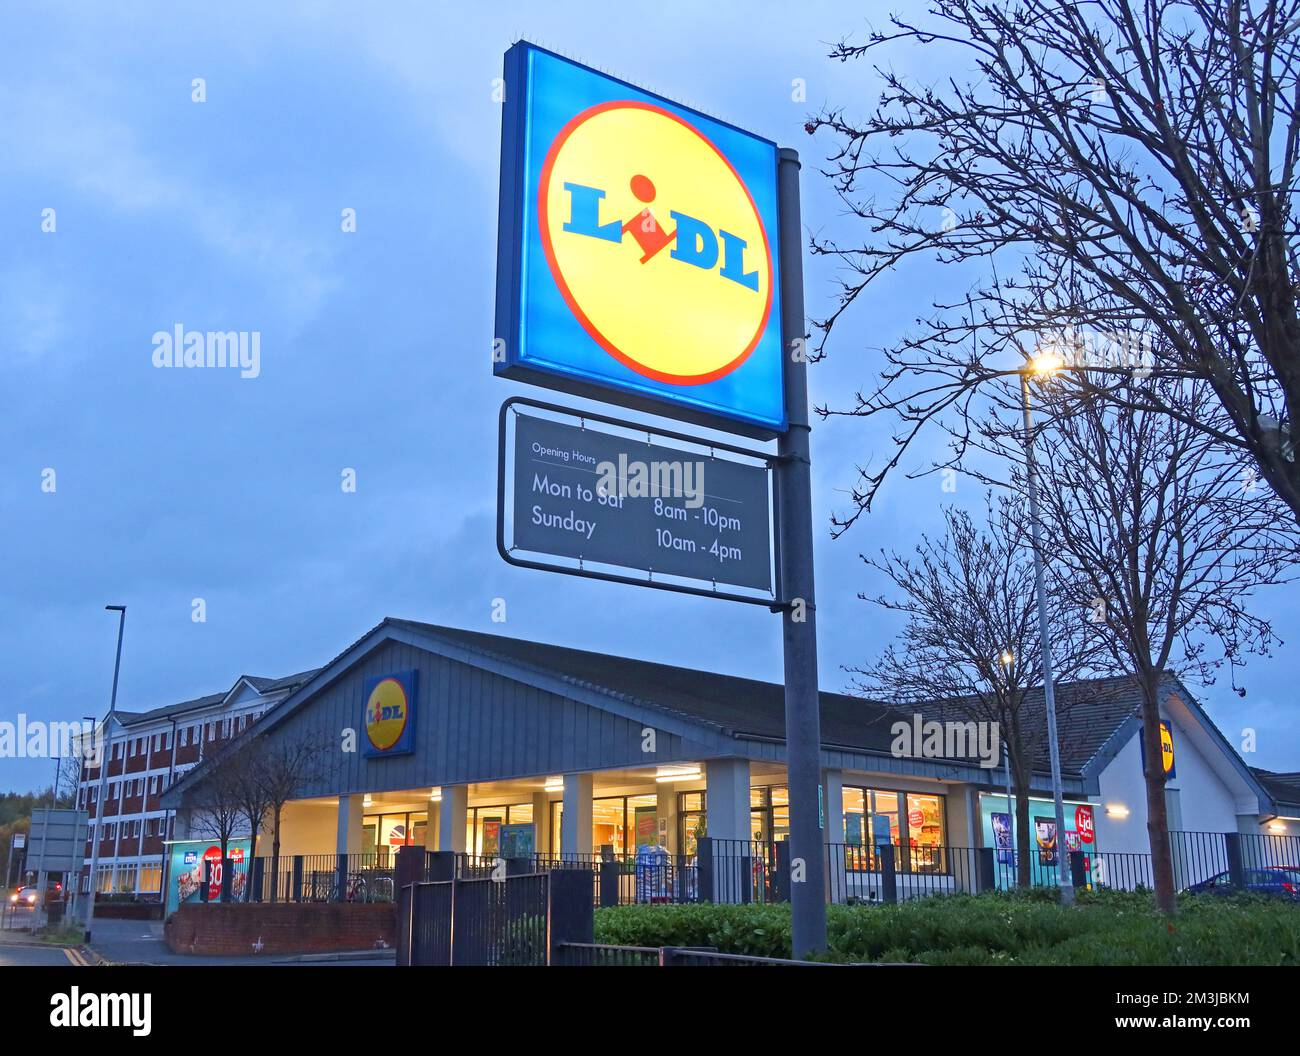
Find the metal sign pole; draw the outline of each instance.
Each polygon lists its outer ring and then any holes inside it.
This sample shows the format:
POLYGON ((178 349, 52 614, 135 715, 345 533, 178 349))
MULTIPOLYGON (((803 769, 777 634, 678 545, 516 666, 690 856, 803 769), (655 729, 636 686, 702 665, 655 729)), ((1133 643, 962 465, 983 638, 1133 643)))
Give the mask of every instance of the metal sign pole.
MULTIPOLYGON (((779 441, 778 521, 780 528, 780 558, 785 688, 785 718, 790 811, 792 943, 795 958, 826 948, 824 820, 821 799, 819 691, 816 642, 808 400, 807 394, 802 263, 802 235, 799 195, 799 158, 796 150, 784 148, 779 151, 778 190, 785 403, 789 425, 779 441)), ((831 803, 825 809, 838 813, 842 804, 831 803)))
POLYGON ((99 765, 99 777, 89 881, 89 889, 84 918, 84 924, 87 940, 93 925, 99 856, 105 819, 107 778, 112 751, 112 738, 124 632, 125 606, 110 606, 105 609, 119 612, 119 626, 109 712, 103 724, 104 733, 99 765))

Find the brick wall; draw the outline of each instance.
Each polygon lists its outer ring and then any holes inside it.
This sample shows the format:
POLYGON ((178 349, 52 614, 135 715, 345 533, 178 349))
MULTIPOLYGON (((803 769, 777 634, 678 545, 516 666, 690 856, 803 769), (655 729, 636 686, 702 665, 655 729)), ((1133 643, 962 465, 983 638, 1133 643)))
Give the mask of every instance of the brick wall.
POLYGON ((165 940, 174 953, 250 956, 260 941, 262 955, 366 950, 375 948, 380 941, 392 948, 395 944, 396 906, 392 904, 302 904, 282 903, 274 904, 183 904, 165 923, 165 940))

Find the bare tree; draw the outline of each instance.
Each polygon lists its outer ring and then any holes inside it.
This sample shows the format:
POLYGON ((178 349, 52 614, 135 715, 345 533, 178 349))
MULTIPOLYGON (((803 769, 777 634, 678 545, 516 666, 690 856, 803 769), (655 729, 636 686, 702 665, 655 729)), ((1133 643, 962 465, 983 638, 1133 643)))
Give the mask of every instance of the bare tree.
MULTIPOLYGON (((250 859, 255 857, 258 835, 269 815, 272 825, 272 881, 278 883, 282 820, 284 807, 309 784, 321 776, 324 764, 325 746, 305 735, 275 739, 254 734, 242 743, 234 765, 242 810, 251 834, 250 859)), ((250 888, 246 886, 246 898, 250 897, 250 888)))
POLYGON ((1300 273, 1293 244, 1300 141, 1300 0, 934 0, 921 20, 898 16, 862 44, 841 43, 831 54, 842 61, 875 58, 907 46, 909 65, 972 71, 956 77, 913 79, 874 65, 881 89, 877 106, 863 117, 832 108, 811 119, 806 130, 834 136, 827 174, 862 228, 850 238, 812 240, 811 250, 844 264, 837 305, 818 325, 821 356, 838 321, 878 277, 917 257, 974 268, 975 284, 964 296, 937 303, 911 334, 888 349, 877 386, 859 393, 854 406, 819 411, 896 419, 895 446, 884 464, 864 467, 851 510, 836 518, 836 532, 854 523, 927 424, 950 434, 948 465, 961 468, 977 422, 1004 391, 997 384, 1021 368, 1027 334, 1057 334, 1084 355, 1096 393, 1133 410, 1159 412, 1241 453, 1300 521, 1300 472, 1291 435, 1300 405, 1300 273), (1194 419, 1168 387, 1129 385, 1134 364, 1156 379, 1197 380, 1213 395, 1194 419))
POLYGON ((1165 384, 1159 398, 1179 409, 1175 416, 1152 410, 1129 410, 1130 400, 1081 399, 1067 387, 1043 386, 1042 398, 1057 411, 1033 446, 1041 478, 1041 508, 1059 587, 1078 612, 1090 614, 1085 624, 1114 672, 1133 675, 1140 686, 1147 814, 1157 905, 1167 912, 1176 907, 1159 726, 1165 673, 1209 683, 1221 665, 1236 669, 1250 652, 1266 654, 1276 639, 1268 622, 1248 608, 1255 588, 1283 580, 1294 557, 1291 518, 1271 491, 1242 470, 1239 453, 1226 448, 1190 422, 1205 412, 1213 397, 1186 385, 1165 384))
POLYGON ((220 900, 226 903, 233 886, 233 877, 229 868, 229 845, 246 823, 246 815, 242 801, 243 781, 241 770, 242 759, 238 758, 237 742, 206 763, 208 773, 197 788, 193 804, 193 826, 198 834, 216 840, 220 847, 222 870, 220 900))
MULTIPOLYGON (((1025 538, 1023 509, 1013 499, 988 497, 987 528, 980 530, 967 513, 950 508, 945 511, 946 535, 936 541, 924 536, 910 558, 883 552, 878 558, 863 556, 865 562, 893 582, 894 596, 859 596, 907 619, 896 644, 890 644, 871 667, 854 670, 862 692, 904 706, 921 707, 943 719, 950 715, 995 724, 1007 749, 1015 795, 1017 876, 1020 887, 1031 884, 1029 794, 1034 763, 1047 749, 1045 716, 1028 712, 1026 692, 1043 684, 1033 564, 1025 538)), ((1057 681, 1071 681, 1088 671, 1093 650, 1077 608, 1067 608, 1059 594, 1049 594, 1054 667, 1057 681)))

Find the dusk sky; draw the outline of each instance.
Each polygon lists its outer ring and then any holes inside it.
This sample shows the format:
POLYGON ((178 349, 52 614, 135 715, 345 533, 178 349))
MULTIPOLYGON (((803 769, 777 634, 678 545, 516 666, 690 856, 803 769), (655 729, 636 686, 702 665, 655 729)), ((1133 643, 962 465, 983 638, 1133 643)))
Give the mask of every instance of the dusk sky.
MULTIPOLYGON (((508 45, 523 37, 801 150, 805 229, 855 237, 818 164, 832 144, 806 135, 803 123, 825 104, 865 110, 881 90, 869 66, 827 60, 830 44, 885 20, 886 4, 716 2, 644 6, 638 19, 597 4, 229 4, 181 11, 173 5, 10 4, 0 23, 0 512, 6 560, 0 579, 0 636, 5 684, 0 718, 75 719, 107 709, 117 623, 105 603, 129 606, 118 707, 138 711, 229 688, 241 673, 275 677, 322 664, 389 615, 769 679, 781 678, 780 622, 767 609, 514 568, 499 558, 494 543, 497 408, 528 388, 491 375, 501 105, 492 96, 508 45), (152 334, 175 328, 260 331, 260 373, 154 369, 152 334), (505 598, 508 622, 492 623, 493 598, 505 598), (356 469, 356 494, 340 489, 344 469, 356 469), (341 231, 342 210, 355 209, 356 233, 341 231), (191 621, 193 599, 205 600, 206 622, 191 621), (206 81, 206 102, 192 102, 194 78, 206 81)), ((922 531, 939 529, 944 501, 979 511, 984 494, 972 481, 945 495, 938 477, 890 480, 874 512, 833 542, 830 513, 845 509, 858 466, 878 463, 890 453, 889 422, 818 422, 812 437, 822 687, 844 690, 849 666, 871 661, 899 627, 856 595, 885 588, 858 555, 881 547, 910 549, 922 531)), ((936 294, 966 287, 973 276, 913 265, 872 289, 809 379, 815 404, 846 405, 880 368, 878 347, 903 334, 936 294)), ((1291 720, 1298 653, 1290 640, 1270 658, 1250 660, 1239 699, 1226 682, 1193 691, 1235 745, 1244 726, 1259 731, 1253 765, 1300 771, 1300 734, 1291 720)), ((48 785, 49 762, 1 759, 0 791, 48 785)), ((824 261, 806 264, 808 314, 824 315, 833 291, 824 261)), ((1252 603, 1277 621, 1296 612, 1296 587, 1279 587, 1252 603)), ((964 70, 933 70, 931 56, 894 51, 895 66, 930 79, 964 70)), ((906 470, 924 466, 934 446, 909 453, 906 470)))

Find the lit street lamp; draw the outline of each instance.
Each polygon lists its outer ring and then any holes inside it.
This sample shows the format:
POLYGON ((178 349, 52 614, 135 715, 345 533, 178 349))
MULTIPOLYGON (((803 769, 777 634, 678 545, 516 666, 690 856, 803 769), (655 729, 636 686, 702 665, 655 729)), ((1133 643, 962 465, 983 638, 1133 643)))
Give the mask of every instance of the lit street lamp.
POLYGON ((1042 668, 1056 828, 1056 856, 1061 904, 1074 905, 1075 895, 1065 849, 1063 797, 1049 627, 1045 594, 1040 523, 1037 495, 1037 479, 1033 443, 1033 430, 1030 400, 1029 379, 1031 375, 1046 377, 1063 367, 1061 358, 1053 352, 1044 352, 1030 361, 1029 365, 1020 372, 1025 441, 1028 501, 1030 518, 1042 668))

